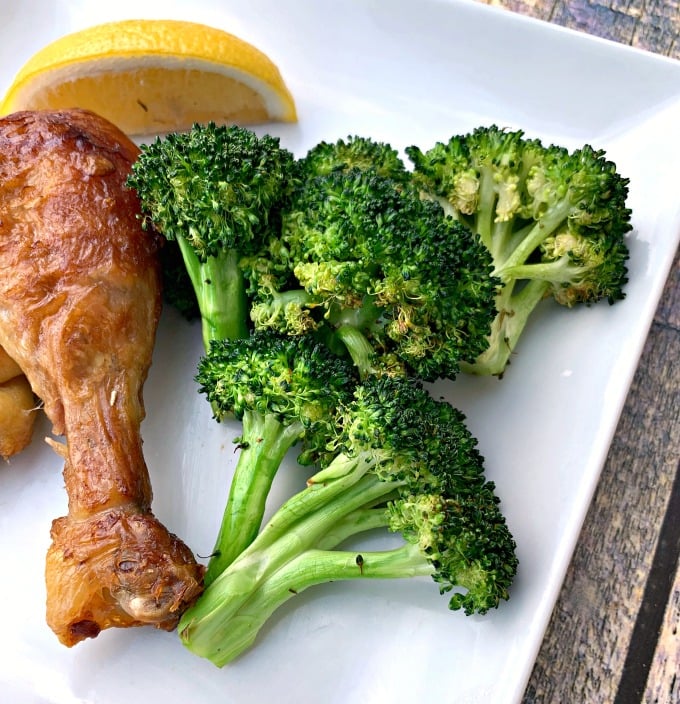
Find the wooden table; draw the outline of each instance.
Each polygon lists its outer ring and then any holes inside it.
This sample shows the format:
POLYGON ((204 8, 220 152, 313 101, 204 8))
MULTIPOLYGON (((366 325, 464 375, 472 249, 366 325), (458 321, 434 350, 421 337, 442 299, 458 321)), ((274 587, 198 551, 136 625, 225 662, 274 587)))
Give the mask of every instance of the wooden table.
MULTIPOLYGON (((589 513, 525 693, 524 704, 626 704, 633 701, 649 704, 680 704, 680 402, 680 259, 677 255, 657 312, 589 513)), ((489 4, 675 58, 680 60, 680 0, 480 0, 489 4)))

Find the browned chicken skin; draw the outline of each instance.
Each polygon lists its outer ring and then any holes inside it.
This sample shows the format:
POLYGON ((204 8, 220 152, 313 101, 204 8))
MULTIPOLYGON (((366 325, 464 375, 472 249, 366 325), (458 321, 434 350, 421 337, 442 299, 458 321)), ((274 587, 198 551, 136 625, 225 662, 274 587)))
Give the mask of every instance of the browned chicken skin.
POLYGON ((142 389, 150 364, 160 309, 157 239, 140 228, 136 195, 123 185, 138 148, 114 126, 90 112, 76 111, 18 113, 0 119, 0 344, 22 369, 62 442, 49 442, 65 459, 64 477, 69 503, 67 516, 54 520, 46 565, 47 621, 61 641, 69 646, 106 628, 152 624, 167 631, 174 628, 181 613, 200 594, 203 570, 186 546, 163 527, 151 513, 152 492, 139 429, 144 416, 142 389))

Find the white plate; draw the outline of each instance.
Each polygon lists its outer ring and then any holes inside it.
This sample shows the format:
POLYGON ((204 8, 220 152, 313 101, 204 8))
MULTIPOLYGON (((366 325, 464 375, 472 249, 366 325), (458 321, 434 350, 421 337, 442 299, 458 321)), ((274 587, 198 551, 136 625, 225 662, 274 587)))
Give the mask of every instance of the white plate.
MULTIPOLYGON (((43 564, 51 520, 66 511, 59 461, 39 439, 50 430, 44 421, 31 448, 0 470, 0 548, 3 643, 0 671, 2 699, 13 704, 149 701, 233 704, 438 701, 511 703, 521 698, 600 471, 678 241, 680 226, 677 168, 680 158, 680 64, 473 3, 426 0, 304 0, 174 1, 2 0, 0 39, 0 91, 31 53, 56 36, 100 21, 138 16, 184 17, 224 27, 259 45, 278 63, 298 102, 300 124, 270 129, 299 154, 318 140, 360 133, 387 140, 400 148, 412 143, 424 146, 479 124, 495 122, 573 147, 588 142, 604 149, 631 180, 630 204, 634 211, 628 298, 622 303, 568 311, 546 302, 533 319, 504 380, 461 379, 443 390, 466 412, 486 457, 489 476, 496 480, 506 516, 519 544, 520 570, 510 602, 483 618, 450 613, 431 581, 336 584, 309 591, 277 614, 253 650, 222 671, 186 652, 174 635, 147 629, 107 632, 70 650, 61 647, 44 622, 43 564)), ((236 428, 213 423, 205 400, 196 394, 191 376, 201 347, 197 329, 168 312, 162 322, 154 365, 146 389, 145 450, 155 489, 155 513, 201 555, 211 550, 235 456, 229 442, 236 428)), ((294 488, 295 473, 282 477, 274 492, 275 501, 294 488)))

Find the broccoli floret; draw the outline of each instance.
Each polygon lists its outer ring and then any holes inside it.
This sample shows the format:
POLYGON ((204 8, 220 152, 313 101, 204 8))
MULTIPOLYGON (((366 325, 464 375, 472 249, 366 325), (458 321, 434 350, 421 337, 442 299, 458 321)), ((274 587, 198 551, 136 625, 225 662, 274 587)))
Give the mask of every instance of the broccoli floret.
POLYGON ((473 361, 485 348, 495 311, 494 302, 499 281, 491 276, 492 260, 477 236, 459 222, 445 216, 441 206, 371 169, 338 169, 306 180, 294 195, 290 207, 284 211, 282 232, 261 255, 242 260, 254 299, 251 315, 256 328, 272 328, 292 335, 316 329, 334 350, 349 353, 363 376, 377 372, 414 374, 425 380, 456 376, 461 360, 473 361))
POLYGON ((492 125, 457 136, 424 152, 412 145, 406 151, 414 165, 414 179, 427 194, 443 203, 447 212, 477 232, 493 257, 494 273, 504 284, 497 297, 497 313, 488 347, 474 362, 461 365, 465 371, 480 374, 502 375, 531 314, 541 299, 551 296, 562 305, 591 304, 603 299, 613 303, 623 298, 627 275, 626 262, 629 256, 625 235, 631 230, 631 211, 626 206, 629 180, 619 174, 614 163, 606 159, 605 153, 587 145, 574 151, 527 138, 522 131, 504 130, 492 125))
POLYGON ((514 541, 500 509, 494 485, 484 478, 483 459, 461 413, 445 401, 435 401, 417 380, 403 377, 372 377, 357 387, 352 400, 341 413, 335 455, 310 481, 308 486, 281 506, 251 544, 207 589, 198 602, 183 615, 178 628, 182 641, 192 651, 221 666, 234 659, 254 642, 260 628, 279 605, 310 586, 332 581, 368 578, 390 579, 429 575, 437 584, 441 593, 449 593, 448 606, 453 610, 483 614, 507 598, 518 566, 514 541), (383 551, 340 549, 342 541, 379 527, 403 536, 400 545, 383 551))
MULTIPOLYGON (((201 315, 204 344, 207 351, 211 340, 244 337, 249 332, 249 317, 242 272, 238 265, 240 256, 258 251, 272 231, 277 231, 280 225, 280 210, 296 180, 297 166, 292 153, 281 147, 278 139, 267 135, 260 137, 246 128, 198 123, 188 132, 168 134, 143 147, 128 179, 128 185, 138 192, 145 227, 152 227, 179 246, 201 315)), ((190 309, 193 300, 186 292, 183 270, 175 268, 175 285, 166 271, 166 298, 180 302, 180 309, 190 309), (178 291, 169 292, 173 285, 178 291)))
POLYGON ((318 461, 330 440, 335 436, 335 421, 338 408, 348 401, 356 384, 356 370, 350 363, 334 354, 323 344, 309 336, 282 336, 270 331, 259 331, 247 338, 212 341, 209 352, 199 361, 197 377, 200 392, 205 394, 219 420, 232 415, 242 423, 241 435, 236 440, 240 450, 214 551, 209 562, 205 580, 208 585, 251 542, 259 530, 272 482, 287 452, 298 443, 303 443, 297 461, 305 465, 318 461))
POLYGON ((335 171, 349 171, 354 169, 375 171, 382 176, 404 184, 410 183, 411 176, 397 150, 388 143, 374 140, 365 136, 351 135, 344 139, 339 139, 335 142, 321 141, 309 150, 307 154, 301 161, 301 172, 307 180, 319 176, 323 176, 335 171))

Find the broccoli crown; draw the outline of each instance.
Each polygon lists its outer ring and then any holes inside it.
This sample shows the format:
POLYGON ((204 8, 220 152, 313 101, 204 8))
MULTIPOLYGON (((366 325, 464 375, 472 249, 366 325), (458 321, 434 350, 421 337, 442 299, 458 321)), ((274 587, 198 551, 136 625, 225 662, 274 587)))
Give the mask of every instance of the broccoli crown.
POLYGON ((455 376, 461 359, 473 359, 484 347, 494 313, 494 297, 499 281, 491 276, 492 260, 481 242, 467 227, 444 215, 440 205, 398 187, 395 181, 370 170, 351 169, 313 178, 298 191, 289 210, 285 211, 281 239, 271 245, 266 254, 248 262, 246 271, 256 294, 252 317, 257 327, 272 327, 290 332, 326 323, 336 330, 356 329, 366 337, 381 366, 393 367, 395 358, 409 371, 426 380, 455 376), (283 291, 298 288, 301 295, 282 297, 283 291), (285 309, 295 303, 292 315, 285 309))
POLYGON ((467 134, 454 136, 446 143, 438 143, 427 152, 413 146, 405 149, 414 166, 414 179, 424 191, 444 200, 456 217, 476 231, 493 256, 495 271, 505 283, 521 280, 543 280, 559 303, 570 305, 578 302, 591 303, 603 298, 613 302, 624 297, 623 287, 627 281, 626 261, 629 257, 625 236, 632 228, 630 221, 631 211, 626 206, 629 180, 621 176, 602 150, 595 150, 588 145, 572 152, 562 147, 542 144, 539 140, 527 138, 522 131, 503 130, 493 125, 478 128, 467 134))
POLYGON ((232 248, 244 254, 259 248, 262 237, 278 225, 280 208, 296 181, 297 165, 292 153, 281 147, 279 139, 268 135, 260 137, 246 128, 209 123, 195 125, 187 132, 169 134, 141 147, 141 152, 133 167, 127 183, 137 191, 147 224, 152 223, 168 240, 184 238, 193 248, 200 261, 232 248))
MULTIPOLYGON (((536 278, 544 276, 552 283, 552 292, 557 302, 569 306, 579 302, 590 303, 606 298, 611 304, 625 297, 624 287, 628 280, 626 262, 630 255, 624 236, 633 228, 630 222, 631 211, 626 205, 629 181, 620 176, 614 163, 606 159, 604 151, 596 151, 587 145, 571 153, 556 149, 556 158, 545 161, 544 166, 533 168, 527 183, 528 192, 532 197, 530 204, 533 219, 551 224, 559 220, 552 233, 540 241, 540 266, 547 271, 543 275, 540 268, 536 278)), ((513 261, 509 261, 506 266, 511 276, 513 261)))
POLYGON ((459 491, 462 486, 471 491, 483 484, 483 459, 477 447, 477 441, 467 428, 464 414, 444 400, 434 400, 418 378, 407 376, 385 376, 370 376, 355 388, 352 401, 342 409, 338 421, 340 430, 336 443, 337 449, 347 456, 377 455, 378 461, 373 471, 383 481, 403 483, 415 491, 459 491))
POLYGON ((439 585, 441 593, 453 592, 448 604, 452 610, 463 609, 466 614, 478 613, 483 614, 509 598, 509 589, 517 572, 516 544, 499 506, 500 502, 492 482, 487 482, 471 491, 462 485, 463 490, 440 493, 405 493, 398 499, 391 502, 388 507, 390 529, 401 534, 407 542, 413 544, 433 567, 432 577, 439 585))
POLYGON ((326 175, 334 171, 348 171, 354 169, 375 171, 382 176, 404 184, 410 182, 410 174, 397 150, 387 143, 356 135, 351 135, 344 139, 339 139, 334 142, 321 141, 309 150, 307 154, 301 161, 302 174, 306 179, 326 175))
POLYGON ((345 359, 333 354, 326 346, 310 336, 284 336, 271 331, 256 331, 251 336, 241 339, 213 341, 209 351, 199 362, 196 378, 200 392, 205 394, 219 418, 232 413, 239 420, 247 412, 273 416, 283 425, 302 423, 307 443, 313 445, 312 438, 317 436, 322 447, 335 433, 335 421, 337 408, 349 400, 356 383, 356 369, 345 359))
POLYGON ((449 604, 452 609, 462 608, 467 613, 484 613, 506 599, 517 568, 516 545, 500 509, 494 484, 485 479, 484 463, 476 438, 470 433, 463 414, 446 401, 433 399, 417 380, 398 377, 381 377, 368 380, 358 387, 345 419, 346 452, 369 453, 379 448, 383 455, 372 471, 384 482, 399 482, 398 496, 387 502, 387 524, 390 530, 400 533, 407 542, 417 547, 420 557, 432 566, 432 577, 440 586, 442 593, 455 590, 449 604))

